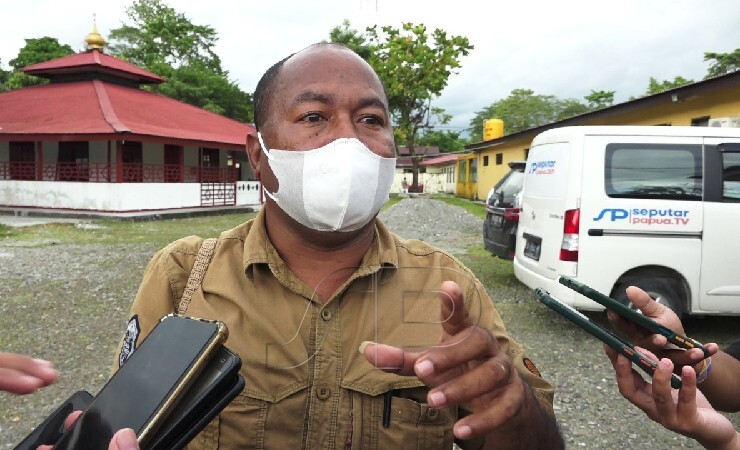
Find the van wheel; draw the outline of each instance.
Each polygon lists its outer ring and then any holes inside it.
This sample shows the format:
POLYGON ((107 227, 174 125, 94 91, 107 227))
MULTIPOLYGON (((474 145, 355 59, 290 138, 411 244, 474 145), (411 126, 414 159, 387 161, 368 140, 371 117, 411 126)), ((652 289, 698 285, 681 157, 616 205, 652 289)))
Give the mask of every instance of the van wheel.
POLYGON ((635 286, 639 287, 649 294, 656 302, 664 305, 674 311, 680 319, 684 312, 683 304, 679 296, 668 280, 659 278, 637 278, 624 283, 619 284, 615 290, 614 298, 621 303, 633 308, 634 307, 627 297, 626 292, 626 288, 630 286, 635 286))

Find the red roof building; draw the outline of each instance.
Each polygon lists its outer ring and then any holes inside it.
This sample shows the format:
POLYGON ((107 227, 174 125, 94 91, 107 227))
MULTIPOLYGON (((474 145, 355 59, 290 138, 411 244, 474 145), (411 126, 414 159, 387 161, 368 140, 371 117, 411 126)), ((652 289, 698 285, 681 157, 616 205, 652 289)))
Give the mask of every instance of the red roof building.
POLYGON ((161 77, 102 52, 101 38, 94 29, 87 41, 91 50, 23 68, 24 73, 50 79, 49 84, 0 93, 0 206, 115 211, 151 210, 237 204, 237 182, 252 178, 244 149, 247 134, 254 132, 253 126, 141 89, 139 85, 165 82, 161 77))

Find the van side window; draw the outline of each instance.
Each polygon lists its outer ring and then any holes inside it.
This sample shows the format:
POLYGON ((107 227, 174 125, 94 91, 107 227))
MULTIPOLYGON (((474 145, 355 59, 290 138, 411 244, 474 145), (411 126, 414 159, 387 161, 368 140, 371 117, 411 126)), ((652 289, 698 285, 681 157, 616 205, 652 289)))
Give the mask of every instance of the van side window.
POLYGON ((736 152, 725 152, 722 154, 723 162, 723 200, 736 201, 740 201, 740 153, 736 152))
POLYGON ((702 147, 697 145, 647 144, 608 144, 606 148, 605 175, 605 189, 608 196, 616 198, 664 199, 673 200, 702 200, 702 147))

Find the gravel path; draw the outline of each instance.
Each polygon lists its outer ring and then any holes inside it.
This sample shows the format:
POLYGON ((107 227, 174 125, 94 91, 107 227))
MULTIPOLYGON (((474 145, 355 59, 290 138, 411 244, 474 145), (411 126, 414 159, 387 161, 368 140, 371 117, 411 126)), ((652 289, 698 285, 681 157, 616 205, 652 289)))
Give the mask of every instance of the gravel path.
MULTIPOLYGON (((54 361, 64 375, 58 383, 33 395, 16 397, 0 392, 0 449, 10 449, 55 406, 75 390, 83 388, 96 393, 108 376, 113 351, 122 333, 129 307, 147 261, 158 249, 148 245, 57 245, 40 242, 33 246, 22 246, 0 239, 0 349, 28 353, 54 361)), ((555 409, 569 449, 645 449, 700 448, 695 442, 664 430, 622 399, 615 386, 611 369, 597 342, 558 318, 535 300, 528 290, 514 281, 489 286, 489 292, 513 337, 522 343, 545 377, 556 386, 555 409)), ((457 207, 439 201, 422 198, 409 198, 380 213, 381 217, 390 228, 404 237, 421 239, 455 254, 465 262, 477 256, 464 253, 469 247, 482 247, 481 229, 482 220, 457 207)), ((688 332, 696 338, 725 345, 738 336, 739 318, 715 318, 691 321, 687 326, 688 332)), ((729 415, 736 425, 740 425, 740 414, 729 415)))

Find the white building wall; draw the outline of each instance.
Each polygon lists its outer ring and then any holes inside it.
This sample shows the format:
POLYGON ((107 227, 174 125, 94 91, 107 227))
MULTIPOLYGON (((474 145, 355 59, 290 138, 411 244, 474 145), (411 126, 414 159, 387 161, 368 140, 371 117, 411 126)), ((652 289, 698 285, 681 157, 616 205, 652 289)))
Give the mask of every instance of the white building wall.
POLYGON ((7 206, 65 209, 120 212, 131 211, 200 207, 200 183, 96 183, 74 182, 42 182, 13 180, 0 182, 0 205, 7 206))
POLYGON ((236 206, 253 205, 257 205, 261 203, 260 194, 260 181, 238 181, 236 184, 236 206))
MULTIPOLYGON (((423 184, 423 193, 455 193, 455 184, 454 175, 455 166, 426 166, 426 173, 418 173, 418 183, 423 184), (447 173, 452 172, 452 177, 447 173)), ((405 177, 409 187, 413 179, 413 174, 409 173, 403 173, 403 169, 397 169, 394 176, 394 180, 391 189, 391 193, 397 194, 402 192, 402 182, 405 177)))

